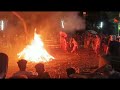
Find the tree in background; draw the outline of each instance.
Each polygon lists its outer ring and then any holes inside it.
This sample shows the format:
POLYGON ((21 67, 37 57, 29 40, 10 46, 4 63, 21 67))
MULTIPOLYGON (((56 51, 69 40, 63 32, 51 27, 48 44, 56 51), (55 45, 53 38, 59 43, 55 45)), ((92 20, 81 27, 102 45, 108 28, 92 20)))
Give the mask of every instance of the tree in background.
POLYGON ((117 27, 118 23, 117 25, 118 21, 118 16, 119 12, 111 12, 113 11, 109 12, 102 11, 98 12, 88 12, 88 14, 86 18, 86 28, 87 30, 91 30, 91 29, 101 33, 108 34, 108 35, 113 34, 117 34, 117 31, 118 27, 117 29, 118 25, 117 27), (99 28, 100 22, 103 22, 103 27, 101 28, 99 28))

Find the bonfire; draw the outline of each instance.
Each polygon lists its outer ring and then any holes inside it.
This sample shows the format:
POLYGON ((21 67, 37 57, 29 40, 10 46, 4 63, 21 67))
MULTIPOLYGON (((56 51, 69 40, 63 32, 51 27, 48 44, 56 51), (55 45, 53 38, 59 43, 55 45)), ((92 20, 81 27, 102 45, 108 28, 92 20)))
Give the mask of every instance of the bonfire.
POLYGON ((21 52, 17 54, 19 59, 21 59, 19 58, 27 60, 31 62, 37 62, 35 63, 42 62, 48 62, 54 59, 56 59, 48 53, 44 47, 44 44, 40 37, 40 35, 36 33, 36 28, 34 34, 34 38, 31 43, 32 44, 27 45, 21 52))

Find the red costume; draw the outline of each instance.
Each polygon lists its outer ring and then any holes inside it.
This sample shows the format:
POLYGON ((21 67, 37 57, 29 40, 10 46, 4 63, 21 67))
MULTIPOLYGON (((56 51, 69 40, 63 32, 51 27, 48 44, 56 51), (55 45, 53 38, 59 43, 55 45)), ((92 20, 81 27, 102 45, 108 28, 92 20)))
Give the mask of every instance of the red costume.
POLYGON ((60 47, 65 51, 67 51, 67 40, 66 42, 67 34, 65 32, 61 31, 60 32, 60 47))

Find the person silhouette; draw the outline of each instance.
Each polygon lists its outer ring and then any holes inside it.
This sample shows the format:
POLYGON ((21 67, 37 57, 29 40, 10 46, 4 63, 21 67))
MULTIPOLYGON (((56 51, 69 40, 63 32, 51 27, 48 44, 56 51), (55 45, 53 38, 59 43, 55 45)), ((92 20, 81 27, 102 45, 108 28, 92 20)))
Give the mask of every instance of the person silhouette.
POLYGON ((7 72, 8 68, 8 55, 4 53, 0 53, 0 79, 5 79, 6 77, 7 72))
POLYGON ((32 78, 36 75, 34 73, 30 71, 26 71, 26 69, 27 61, 23 59, 19 60, 17 63, 19 68, 19 72, 18 70, 17 72, 13 74, 12 78, 16 78, 22 75, 26 75, 28 78, 32 78))
POLYGON ((44 64, 40 63, 39 63, 35 65, 36 73, 37 71, 38 75, 36 78, 41 79, 46 79, 50 78, 50 76, 48 72, 45 72, 44 64))

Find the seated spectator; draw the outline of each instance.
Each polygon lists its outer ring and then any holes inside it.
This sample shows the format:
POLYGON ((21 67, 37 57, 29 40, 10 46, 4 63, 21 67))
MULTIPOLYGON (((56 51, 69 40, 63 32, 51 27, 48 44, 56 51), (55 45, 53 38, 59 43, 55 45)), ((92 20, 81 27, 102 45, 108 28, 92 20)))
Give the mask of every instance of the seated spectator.
POLYGON ((68 78, 78 78, 85 79, 88 78, 84 75, 81 75, 77 73, 76 73, 75 69, 71 68, 67 68, 66 70, 68 78))
POLYGON ((76 73, 75 69, 71 68, 67 68, 66 70, 68 78, 72 78, 69 76, 76 73))
POLYGON ((115 71, 112 67, 111 65, 107 65, 104 70, 104 71, 103 75, 107 78, 114 79, 120 79, 120 72, 115 71))
POLYGON ((102 66, 98 68, 94 71, 91 73, 92 78, 98 79, 102 79, 100 78, 104 79, 108 77, 108 75, 103 72, 105 72, 105 68, 110 64, 106 64, 102 65, 102 66))
POLYGON ((39 62, 36 66, 35 64, 36 73, 37 71, 38 75, 36 78, 41 79, 46 79, 50 78, 50 76, 48 72, 45 72, 44 64, 40 63, 39 62))
POLYGON ((22 75, 26 75, 28 78, 32 78, 36 75, 32 72, 26 71, 26 67, 27 61, 23 59, 19 60, 17 63, 19 68, 19 72, 18 70, 17 72, 13 74, 12 78, 18 77, 22 75))
POLYGON ((27 79, 29 78, 25 75, 21 75, 13 77, 10 79, 27 79))
POLYGON ((8 56, 4 53, 0 53, 0 79, 5 79, 7 73, 8 67, 8 56))

